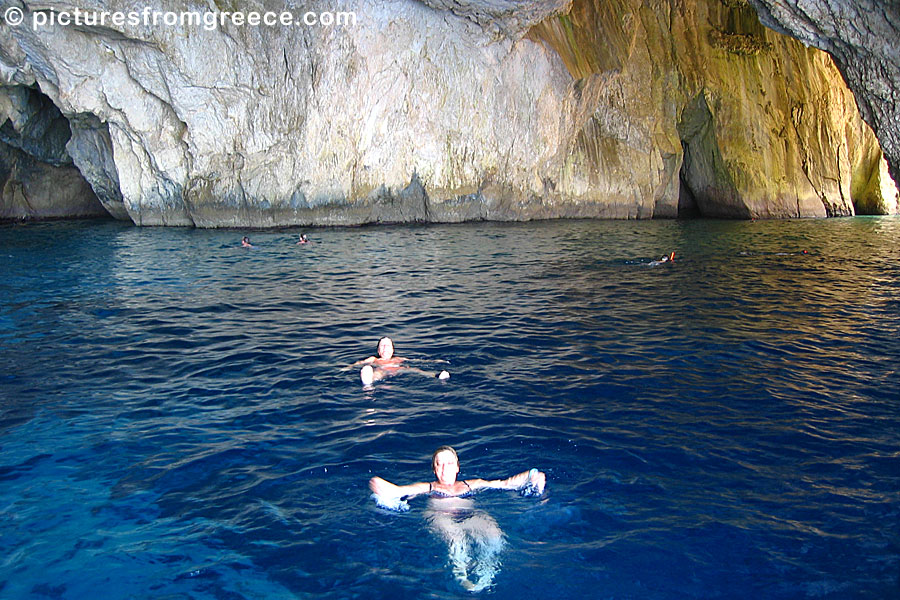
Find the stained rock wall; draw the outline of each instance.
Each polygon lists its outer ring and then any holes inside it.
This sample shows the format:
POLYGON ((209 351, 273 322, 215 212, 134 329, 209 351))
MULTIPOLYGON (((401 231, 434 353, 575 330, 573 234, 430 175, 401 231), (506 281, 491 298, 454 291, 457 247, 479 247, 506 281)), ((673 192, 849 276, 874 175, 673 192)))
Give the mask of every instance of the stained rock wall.
POLYGON ((895 0, 819 0, 815 2, 802 2, 798 0, 748 0, 757 10, 763 23, 772 28, 796 38, 831 55, 856 98, 860 114, 873 129, 881 144, 890 168, 890 174, 883 168, 873 175, 871 182, 872 192, 865 192, 858 203, 866 207, 866 211, 875 214, 897 212, 896 197, 890 201, 892 182, 900 180, 900 44, 900 4, 895 0), (885 192, 874 191, 878 187, 885 187, 885 192))
MULTIPOLYGON (((681 209, 694 207, 701 215, 720 217, 779 217, 854 215, 854 191, 886 168, 872 133, 861 123, 853 99, 829 57, 761 26, 751 6, 741 0, 671 3, 615 1, 575 2, 569 14, 538 26, 530 35, 547 41, 559 51, 572 75, 584 82, 582 94, 601 97, 579 132, 567 161, 591 166, 575 172, 596 179, 617 157, 631 159, 624 164, 649 164, 661 174, 653 191, 643 197, 654 197, 653 215, 672 213, 674 181, 664 174, 681 173, 681 209)), ((608 182, 620 181, 626 168, 607 173, 608 182)), ((896 212, 896 189, 885 189, 896 212)), ((875 205, 882 200, 873 191, 867 195, 875 205)))
MULTIPOLYGON (((551 2, 416 0, 304 3, 306 10, 324 14, 353 13, 355 22, 308 27, 120 25, 27 27, 37 14, 72 12, 74 4, 53 1, 23 4, 24 26, 0 28, 0 97, 38 89, 69 122, 68 156, 108 213, 141 225, 262 226, 412 221, 515 220, 562 217, 651 218, 695 214, 726 217, 792 217, 854 214, 855 205, 878 211, 897 195, 874 136, 858 115, 854 100, 828 55, 766 29, 743 0, 571 0, 551 2)), ((207 12, 285 10, 283 3, 200 4, 172 1, 161 4, 113 0, 94 2, 89 8, 125 13, 147 10, 207 12)), ((24 134, 9 117, 6 137, 24 152, 24 134)))

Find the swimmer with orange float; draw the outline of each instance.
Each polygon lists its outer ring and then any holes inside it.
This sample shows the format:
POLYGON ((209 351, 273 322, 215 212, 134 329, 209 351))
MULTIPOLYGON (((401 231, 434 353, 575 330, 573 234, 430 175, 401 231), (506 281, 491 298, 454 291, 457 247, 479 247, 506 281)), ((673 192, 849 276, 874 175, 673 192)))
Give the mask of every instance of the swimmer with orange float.
POLYGON ((478 490, 487 489, 519 490, 525 495, 542 495, 546 484, 546 475, 535 468, 504 479, 491 480, 473 479, 457 481, 460 466, 457 452, 451 446, 441 446, 432 454, 432 467, 437 481, 397 485, 375 476, 368 483, 379 506, 396 510, 408 510, 407 499, 420 495, 429 495, 426 516, 431 528, 446 542, 454 576, 466 590, 476 592, 489 588, 500 567, 499 555, 504 545, 504 534, 495 520, 486 512, 476 509, 470 497, 478 490), (469 579, 470 571, 475 577, 474 582, 469 579))
POLYGON ((444 380, 449 378, 450 374, 445 370, 435 373, 402 364, 410 360, 405 358, 394 355, 394 346, 390 337, 383 337, 378 341, 376 355, 353 363, 352 367, 364 365, 360 371, 360 378, 364 386, 370 386, 373 382, 382 380, 387 377, 404 372, 412 372, 444 380))
POLYGON ((675 252, 674 251, 667 255, 662 256, 659 260, 651 261, 648 266, 657 266, 669 262, 674 262, 674 256, 675 252))

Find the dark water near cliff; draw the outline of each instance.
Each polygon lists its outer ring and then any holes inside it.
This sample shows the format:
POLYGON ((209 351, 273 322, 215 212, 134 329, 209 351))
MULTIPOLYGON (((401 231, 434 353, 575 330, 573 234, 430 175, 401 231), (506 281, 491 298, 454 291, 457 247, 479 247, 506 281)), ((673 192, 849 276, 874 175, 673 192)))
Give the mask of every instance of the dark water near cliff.
POLYGON ((900 592, 900 218, 785 222, 565 222, 315 230, 313 246, 295 246, 296 233, 255 232, 255 250, 237 248, 241 232, 139 229, 104 222, 0 227, 0 595, 4 598, 451 598, 468 596, 451 576, 446 547, 425 525, 421 498, 404 514, 375 508, 365 484, 374 473, 401 484, 429 478, 429 453, 446 442, 460 450, 463 478, 505 476, 536 466, 548 472, 548 492, 540 499, 499 491, 479 493, 476 501, 507 534, 502 569, 483 596, 502 598, 889 598, 900 592), (450 381, 403 374, 366 392, 344 365, 373 353, 376 339, 393 335, 400 355, 449 361, 450 381), (648 260, 673 249, 677 263, 650 268, 648 260))

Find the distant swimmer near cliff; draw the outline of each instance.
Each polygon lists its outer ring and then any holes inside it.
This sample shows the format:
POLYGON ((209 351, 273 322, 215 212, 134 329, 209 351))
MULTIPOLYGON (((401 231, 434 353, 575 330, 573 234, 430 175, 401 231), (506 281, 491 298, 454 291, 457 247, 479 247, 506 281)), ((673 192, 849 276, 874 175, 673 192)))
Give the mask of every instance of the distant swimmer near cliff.
POLYGON ((657 266, 669 262, 674 262, 674 256, 675 252, 673 251, 668 256, 664 255, 658 260, 651 261, 648 266, 657 266))
POLYGON ((420 374, 430 377, 435 377, 442 380, 448 379, 451 375, 444 369, 438 373, 427 371, 403 364, 409 360, 403 357, 394 356, 394 346, 390 337, 382 337, 379 341, 377 346, 376 355, 356 362, 351 367, 364 365, 360 371, 360 378, 364 386, 368 386, 387 377, 404 372, 411 372, 420 374))
POLYGON ((250 241, 249 237, 245 236, 242 239, 241 243, 242 247, 248 248, 252 248, 253 246, 250 241))

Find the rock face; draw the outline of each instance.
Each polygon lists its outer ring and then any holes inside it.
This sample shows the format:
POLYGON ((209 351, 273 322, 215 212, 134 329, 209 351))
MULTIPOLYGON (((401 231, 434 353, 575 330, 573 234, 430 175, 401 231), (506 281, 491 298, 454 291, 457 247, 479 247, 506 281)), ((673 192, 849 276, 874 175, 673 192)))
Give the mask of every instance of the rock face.
MULTIPOLYGON (((861 115, 872 128, 881 143, 894 181, 900 181, 900 46, 897 42, 900 37, 900 4, 894 0, 819 0, 815 2, 802 2, 798 0, 748 0, 757 10, 764 24, 829 53, 855 95, 861 115)), ((861 202, 873 206, 867 211, 877 214, 897 211, 897 207, 879 206, 878 192, 867 192, 861 202)), ((871 183, 873 187, 888 186, 891 180, 886 173, 880 172, 871 183)))
POLYGON ((170 26, 146 21, 31 27, 31 22, 74 11, 76 5, 50 0, 23 6, 24 25, 0 28, 0 97, 38 89, 69 124, 64 158, 32 142, 8 102, 0 102, 5 144, 38 160, 57 160, 76 167, 108 213, 140 224, 231 227, 423 221, 506 220, 564 217, 651 218, 695 214, 725 217, 796 217, 896 211, 896 193, 875 137, 859 117, 853 97, 828 55, 762 27, 745 0, 598 0, 514 1, 414 0, 304 3, 305 11, 318 14, 318 26, 249 26, 226 21, 225 12, 283 10, 255 2, 204 5, 171 1, 158 5, 122 0, 96 1, 90 8, 141 16, 150 11, 186 11, 220 23, 170 26))

